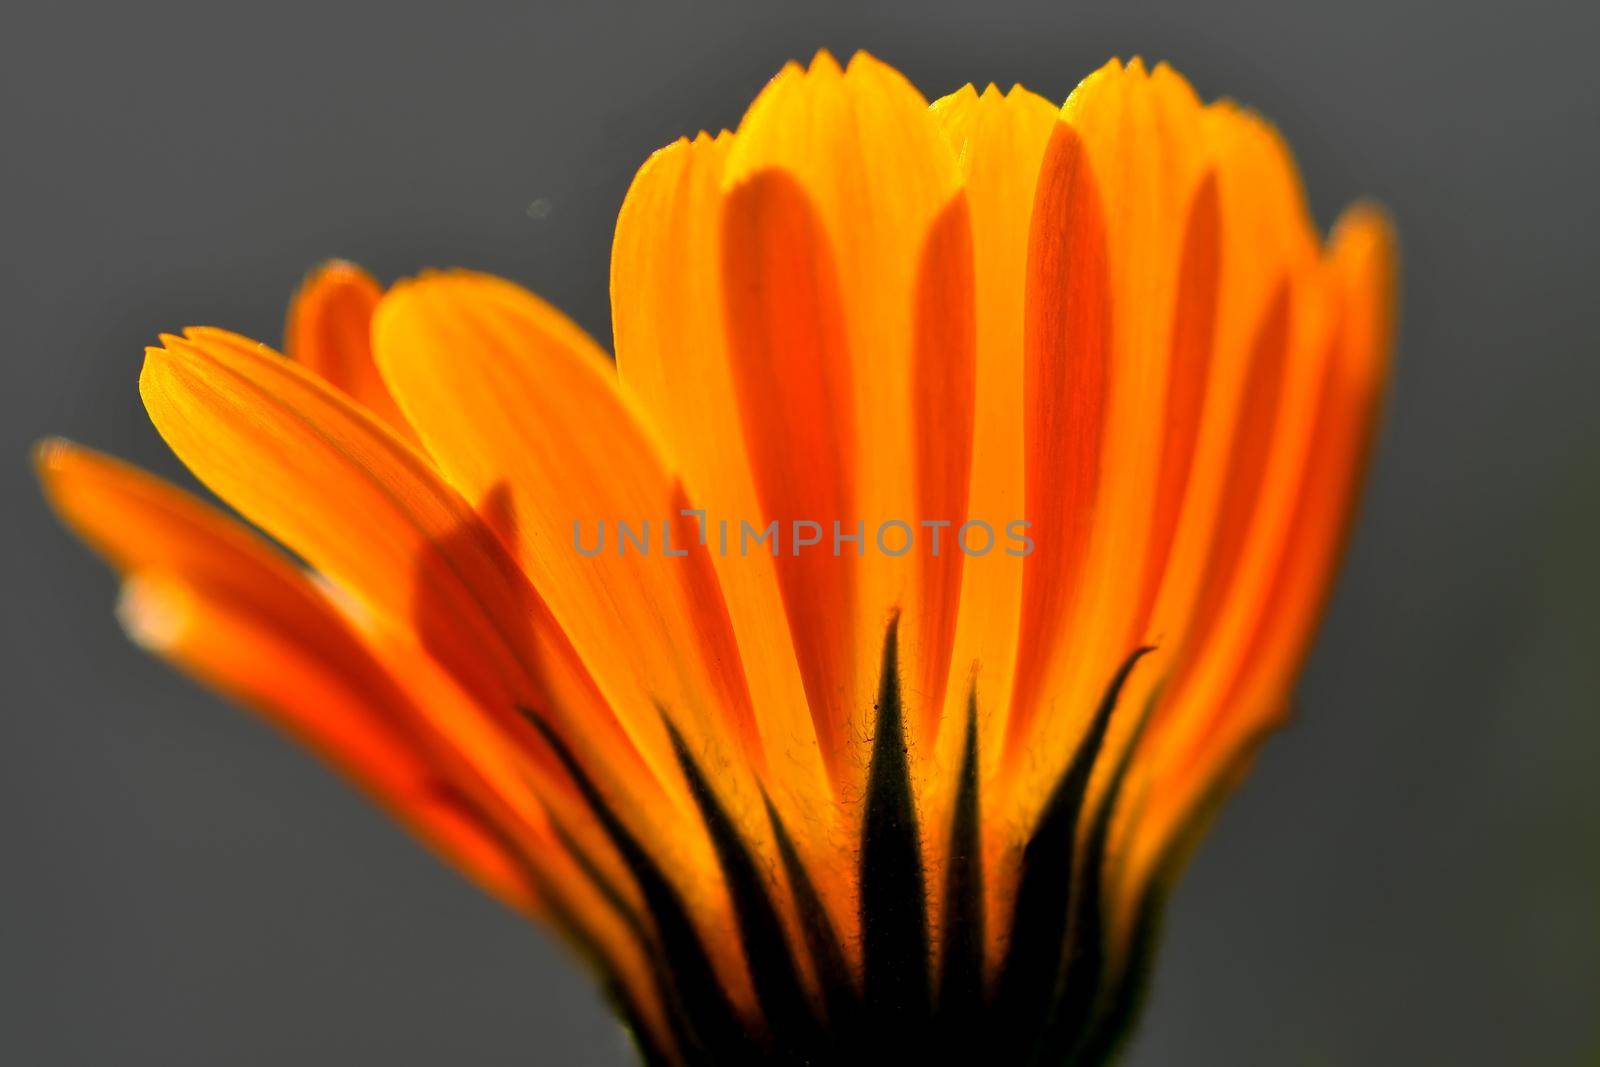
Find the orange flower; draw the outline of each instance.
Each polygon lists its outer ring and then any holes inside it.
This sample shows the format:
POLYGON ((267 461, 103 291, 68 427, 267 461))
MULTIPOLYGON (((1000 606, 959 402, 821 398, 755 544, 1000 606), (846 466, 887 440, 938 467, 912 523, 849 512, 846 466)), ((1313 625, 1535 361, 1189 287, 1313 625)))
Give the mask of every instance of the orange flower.
POLYGON ((220 329, 191 329, 148 350, 139 387, 154 425, 201 482, 305 562, 303 568, 230 519, 118 462, 58 441, 37 452, 46 492, 64 518, 126 575, 122 614, 134 639, 292 729, 477 882, 517 909, 555 924, 599 973, 651 1063, 848 1062, 886 1051, 983 1052, 997 1062, 1101 1063, 1128 1024, 1158 904, 1210 809, 1277 722, 1327 592, 1363 465, 1391 327, 1392 237, 1377 211, 1358 207, 1320 244, 1285 145, 1261 119, 1228 103, 1205 106, 1171 69, 1108 63, 1057 108, 1025 90, 964 89, 929 105, 899 73, 861 54, 844 71, 825 53, 774 78, 734 132, 679 141, 650 157, 621 208, 612 266, 616 364, 569 320, 515 284, 467 272, 428 273, 385 291, 348 263, 322 267, 294 300, 285 356, 220 329))

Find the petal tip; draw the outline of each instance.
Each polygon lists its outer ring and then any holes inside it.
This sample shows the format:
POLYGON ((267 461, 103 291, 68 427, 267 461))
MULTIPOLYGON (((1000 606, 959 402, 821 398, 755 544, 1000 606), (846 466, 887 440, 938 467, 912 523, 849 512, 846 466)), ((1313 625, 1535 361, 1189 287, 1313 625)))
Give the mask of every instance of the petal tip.
MULTIPOLYGON (((831 51, 825 48, 821 48, 813 56, 812 60, 805 69, 806 74, 812 76, 825 75, 835 77, 842 75, 844 71, 836 58, 831 51)), ((852 57, 852 66, 855 58, 852 57)))
POLYGON ((1392 251, 1397 243, 1397 232, 1393 216, 1386 206, 1376 200, 1363 198, 1349 205, 1334 224, 1333 235, 1336 243, 1341 238, 1362 240, 1375 249, 1392 251))
POLYGON ((37 475, 43 480, 48 481, 62 469, 80 449, 67 439, 57 436, 48 436, 35 442, 30 449, 30 460, 37 475))
POLYGON ((187 590, 181 582, 168 576, 135 573, 129 575, 122 584, 115 611, 119 624, 132 642, 149 652, 162 653, 174 647, 187 629, 190 612, 187 590))
POLYGON ((349 259, 333 256, 314 264, 306 273, 305 284, 321 281, 340 281, 344 280, 363 281, 371 280, 372 275, 360 265, 349 259))

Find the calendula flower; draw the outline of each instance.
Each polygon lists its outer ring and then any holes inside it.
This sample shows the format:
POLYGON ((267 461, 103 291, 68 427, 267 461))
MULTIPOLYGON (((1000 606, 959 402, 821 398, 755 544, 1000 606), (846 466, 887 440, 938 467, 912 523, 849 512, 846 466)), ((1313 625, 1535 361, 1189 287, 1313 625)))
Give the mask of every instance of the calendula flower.
POLYGON ((221 329, 189 329, 148 350, 139 387, 155 427, 198 479, 296 558, 174 488, 72 444, 46 442, 37 463, 54 507, 125 575, 121 614, 135 640, 301 736, 482 887, 565 935, 600 977, 651 1064, 854 1063, 895 1051, 1006 1064, 1103 1062, 1128 1026, 1162 900, 1206 816, 1283 714, 1346 531, 1381 384, 1391 317, 1392 239, 1379 213, 1357 207, 1320 243, 1285 145, 1262 119, 1226 102, 1205 106, 1173 70, 1110 62, 1057 107, 1027 91, 965 88, 930 105, 899 73, 863 55, 843 70, 827 54, 778 74, 731 133, 679 141, 648 159, 618 218, 611 277, 616 363, 563 315, 512 283, 467 272, 427 273, 386 290, 348 263, 318 269, 293 301, 284 355, 221 329))

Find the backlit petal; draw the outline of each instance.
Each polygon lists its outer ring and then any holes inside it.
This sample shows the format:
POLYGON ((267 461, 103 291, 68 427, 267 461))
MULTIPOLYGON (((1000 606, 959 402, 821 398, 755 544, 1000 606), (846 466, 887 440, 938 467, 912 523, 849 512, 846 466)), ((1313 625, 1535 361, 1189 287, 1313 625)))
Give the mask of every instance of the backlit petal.
POLYGON ((383 288, 361 267, 340 259, 321 264, 306 278, 292 300, 285 328, 285 355, 311 369, 382 419, 401 436, 414 441, 414 436, 382 381, 371 351, 371 320, 383 288))
MULTIPOLYGON (((970 218, 952 153, 920 94, 897 72, 861 54, 844 71, 824 52, 805 70, 791 65, 767 86, 742 120, 726 168, 725 275, 729 296, 729 342, 741 385, 745 437, 767 514, 821 523, 872 540, 883 522, 909 525, 918 544, 898 558, 870 545, 840 542, 841 556, 785 564, 784 593, 802 672, 828 767, 845 793, 855 792, 863 761, 848 755, 875 688, 876 645, 892 613, 912 621, 901 634, 915 754, 928 759, 947 684, 962 560, 952 546, 953 528, 965 514, 970 452, 973 342, 970 218), (937 532, 944 548, 939 557, 923 548, 937 532), (953 523, 952 528, 920 528, 923 521, 953 523), (784 396, 796 399, 780 419, 784 396)), ((890 544, 898 548, 904 535, 890 530, 890 544)))
MULTIPOLYGON (((570 321, 521 288, 488 276, 459 273, 427 276, 392 288, 378 311, 374 333, 380 368, 409 419, 452 484, 476 498, 504 486, 511 527, 506 540, 656 778, 675 783, 679 777, 662 715, 681 730, 751 823, 747 831, 759 839, 765 831, 752 772, 761 768, 761 750, 742 667, 720 587, 694 518, 681 513, 693 505, 628 399, 618 388, 611 362, 570 321), (612 537, 596 555, 580 550, 604 526, 612 537), (639 536, 639 542, 623 542, 622 524, 639 536)), ((703 895, 702 916, 726 918, 702 839, 675 860, 708 864, 683 882, 685 891, 703 895)), ((721 954, 731 973, 738 968, 732 950, 721 954)))
POLYGON ((1229 767, 1287 712, 1288 689, 1308 649, 1310 636, 1321 614, 1350 524, 1355 495, 1365 463, 1393 332, 1395 257, 1393 231, 1380 212, 1363 206, 1348 213, 1336 229, 1318 277, 1326 307, 1314 350, 1302 353, 1308 379, 1299 417, 1290 421, 1272 447, 1285 456, 1281 504, 1276 504, 1229 596, 1232 622, 1207 639, 1205 663, 1172 698, 1171 722, 1152 742, 1148 809, 1142 815, 1127 879, 1135 885, 1174 833, 1183 813, 1193 808, 1229 767))
POLYGON ((425 459, 323 381, 259 345, 219 330, 192 330, 186 338, 166 337, 165 347, 148 349, 140 389, 153 421, 176 454, 214 491, 395 627, 411 626, 419 640, 474 696, 497 713, 503 726, 548 773, 553 765, 516 708, 530 707, 569 723, 577 744, 595 745, 625 788, 637 796, 660 797, 660 784, 641 765, 565 638, 486 522, 443 482, 425 459), (353 513, 363 516, 359 525, 344 520, 353 513))
MULTIPOLYGON (((967 700, 975 692, 980 728, 979 752, 985 782, 998 775, 1010 709, 1019 635, 1027 530, 1012 524, 1025 521, 1026 480, 1025 419, 1017 417, 1024 407, 1024 299, 1027 286, 1028 248, 1039 177, 1059 108, 1019 87, 1003 94, 992 85, 980 94, 970 86, 935 103, 932 108, 956 155, 972 215, 977 338, 968 518, 995 531, 991 550, 965 560, 956 636, 938 743, 938 763, 952 774, 960 764, 967 700)), ((944 825, 948 818, 952 780, 949 774, 932 778, 923 805, 931 826, 944 825)), ((989 915, 1002 915, 1003 874, 997 850, 990 848, 985 883, 989 915)), ((989 924, 990 951, 999 946, 1000 923, 989 924)), ((991 845, 999 846, 998 835, 984 834, 991 845)), ((975 527, 974 542, 981 544, 981 527, 975 527)))
MULTIPOLYGON (((619 379, 659 432, 664 449, 683 477, 690 498, 703 510, 704 535, 722 588, 747 679, 766 766, 765 786, 830 902, 848 915, 847 864, 841 862, 841 813, 823 763, 778 575, 795 565, 773 557, 771 544, 751 544, 770 519, 760 503, 742 429, 739 384, 725 339, 727 305, 722 276, 723 169, 733 135, 679 141, 655 153, 636 176, 618 220, 612 263, 612 302, 619 379)), ((782 416, 805 401, 792 393, 757 420, 782 416)), ((807 637, 827 632, 814 624, 798 631, 807 637)), ((752 393, 773 377, 749 383, 752 393)))

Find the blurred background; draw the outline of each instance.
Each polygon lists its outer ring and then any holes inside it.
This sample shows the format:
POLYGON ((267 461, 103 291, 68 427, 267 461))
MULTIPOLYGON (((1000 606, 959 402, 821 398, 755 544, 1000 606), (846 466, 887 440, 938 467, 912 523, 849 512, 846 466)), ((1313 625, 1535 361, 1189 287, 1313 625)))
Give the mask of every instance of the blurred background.
POLYGON ((0 310, 10 376, 0 395, 4 714, 0 716, 0 1061, 18 1064, 626 1064, 623 1038, 554 943, 462 884, 292 744, 135 651, 112 620, 113 580, 46 514, 25 459, 38 436, 59 432, 181 479, 135 394, 142 347, 161 329, 211 323, 277 342, 287 297, 312 263, 344 255, 391 279, 426 265, 476 266, 523 281, 608 339, 607 270, 612 221, 635 168, 653 148, 702 127, 729 126, 783 60, 864 48, 901 67, 933 98, 969 81, 1021 82, 1056 99, 1112 54, 1172 60, 1206 96, 1232 95, 1273 117, 1297 151, 1320 223, 1360 195, 1382 200, 1397 218, 1404 254, 1403 327, 1394 387, 1357 536, 1290 728, 1272 742, 1179 888, 1134 1065, 1600 1064, 1600 428, 1599 85, 1591 60, 1600 18, 1572 0, 1503 4, 1357 0, 1339 4, 942 2, 899 7, 460 4, 155 3, 10 7, 0 20, 3 241, 0 310))

